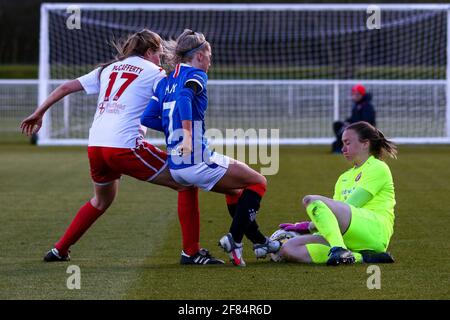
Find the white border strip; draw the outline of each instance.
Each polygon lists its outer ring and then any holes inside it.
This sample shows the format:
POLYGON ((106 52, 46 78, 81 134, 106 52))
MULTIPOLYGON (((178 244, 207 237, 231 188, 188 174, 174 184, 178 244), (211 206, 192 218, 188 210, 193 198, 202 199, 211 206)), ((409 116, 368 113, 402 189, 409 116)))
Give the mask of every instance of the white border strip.
MULTIPOLYGON (((357 79, 351 79, 341 80, 337 79, 321 80, 290 80, 268 79, 263 80, 247 79, 249 80, 244 79, 240 80, 208 80, 208 84, 215 85, 306 85, 304 84, 319 85, 350 84, 360 83, 369 85, 370 84, 402 85, 444 85, 448 82, 445 79, 441 80, 431 80, 427 79, 421 80, 387 80, 377 79, 373 80, 357 79)), ((68 80, 63 79, 59 80, 49 80, 49 85, 58 85, 63 83, 68 80)), ((8 82, 14 80, 0 80, 0 84, 9 84, 8 82)), ((33 80, 25 80, 26 83, 32 83, 33 80)), ((21 84, 19 80, 15 80, 17 84, 21 84)), ((34 80, 36 84, 38 83, 38 80, 34 80)))
POLYGON ((447 13, 447 56, 446 54, 447 59, 446 78, 447 82, 446 87, 446 136, 450 138, 450 9, 447 13))
MULTIPOLYGON (((45 3, 41 5, 48 10, 65 10, 69 6, 77 5, 82 9, 87 9, 103 11, 108 10, 119 10, 117 11, 132 10, 163 11, 180 11, 185 10, 204 11, 219 10, 228 11, 318 11, 325 10, 329 11, 350 10, 367 10, 368 7, 375 4, 123 4, 101 3, 59 3, 55 4, 49 3, 45 3)), ((450 10, 450 5, 446 4, 376 4, 383 10, 403 11, 420 10, 450 10)))
MULTIPOLYGON (((50 63, 49 58, 50 54, 49 50, 50 50, 48 43, 49 43, 49 29, 48 10, 45 9, 45 6, 41 6, 40 15, 40 25, 39 48, 39 76, 38 89, 38 105, 40 105, 44 102, 48 95, 50 74, 50 63)), ((38 134, 38 140, 42 138, 43 140, 50 138, 51 128, 51 113, 46 113, 43 118, 41 130, 38 134)))
MULTIPOLYGON (((207 84, 218 85, 231 85, 235 84, 244 85, 297 85, 307 84, 318 85, 351 84, 357 83, 368 84, 404 85, 443 85, 447 84, 447 80, 430 80, 426 79, 422 80, 371 80, 357 79, 341 80, 337 79, 323 80, 291 80, 269 79, 265 80, 245 79, 240 80, 209 80, 207 84)), ((33 85, 31 84, 38 85, 40 80, 36 79, 0 79, 0 85, 33 85)), ((69 80, 64 79, 55 79, 47 81, 49 85, 59 85, 69 80)))
POLYGON ((231 85, 235 84, 244 85, 306 85, 304 84, 319 85, 350 84, 360 83, 369 85, 370 84, 400 85, 444 85, 447 83, 446 80, 367 80, 361 79, 339 80, 269 80, 244 80, 209 80, 207 84, 220 85, 231 85))
MULTIPOLYGON (((332 138, 282 138, 277 142, 281 145, 329 145, 336 139, 332 138)), ((398 138, 389 138, 397 144, 450 144, 450 138, 431 137, 427 138, 413 138, 397 137, 398 138)), ((49 140, 42 140, 37 143, 41 146, 85 146, 89 143, 87 139, 65 139, 63 140, 51 139, 49 140)), ((258 140, 247 139, 225 140, 216 139, 213 144, 220 145, 229 145, 233 144, 238 145, 254 145, 258 144, 258 140)), ((148 142, 154 145, 165 145, 165 139, 147 139, 148 142)), ((271 138, 267 139, 269 145, 271 142, 271 138)))
POLYGON ((0 85, 37 85, 39 84, 39 80, 35 79, 0 79, 0 85))
MULTIPOLYGON (((86 139, 48 139, 44 140, 38 140, 38 145, 43 146, 87 146, 88 144, 88 140, 86 139)), ((149 139, 148 142, 154 145, 165 145, 165 140, 163 139, 149 139)))

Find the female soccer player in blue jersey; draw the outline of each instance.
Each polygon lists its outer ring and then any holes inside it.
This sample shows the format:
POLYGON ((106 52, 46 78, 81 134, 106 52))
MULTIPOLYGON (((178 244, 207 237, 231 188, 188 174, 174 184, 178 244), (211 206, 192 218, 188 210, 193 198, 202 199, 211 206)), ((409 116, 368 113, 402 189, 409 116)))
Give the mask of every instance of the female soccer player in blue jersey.
POLYGON ((216 259, 205 249, 200 248, 199 235, 198 189, 181 186, 174 181, 167 169, 166 153, 146 142, 139 120, 153 93, 153 89, 160 80, 165 77, 165 72, 158 66, 163 52, 163 41, 159 35, 147 29, 144 29, 115 44, 117 51, 116 59, 101 66, 86 75, 66 82, 57 88, 50 95, 34 113, 22 121, 21 126, 23 132, 28 134, 37 133, 42 124, 44 113, 66 95, 83 90, 89 94, 98 94, 97 109, 89 134, 88 154, 94 190, 94 196, 82 206, 61 238, 43 259, 48 262, 70 260, 69 250, 101 215, 106 211, 113 202, 117 194, 121 175, 125 174, 140 180, 170 187, 178 191, 178 214, 182 232, 183 248, 180 263, 192 265, 223 264, 222 260, 216 259))
POLYGON ((175 181, 186 186, 196 186, 207 191, 213 191, 225 194, 230 214, 233 218, 229 232, 219 240, 219 245, 228 253, 233 264, 240 266, 245 266, 242 254, 242 241, 244 234, 254 243, 254 249, 257 257, 265 257, 268 253, 277 252, 281 244, 276 241, 270 241, 260 232, 255 219, 260 206, 260 202, 266 190, 266 178, 243 163, 212 151, 208 147, 205 135, 205 125, 204 120, 207 107, 207 73, 211 63, 211 47, 203 34, 186 29, 169 48, 168 53, 171 57, 170 64, 175 66, 174 71, 158 84, 155 93, 141 119, 141 123, 150 128, 164 132, 168 150, 170 171, 175 181))
POLYGON ((397 150, 395 145, 384 137, 382 132, 366 122, 357 122, 347 127, 343 134, 343 156, 353 166, 341 175, 336 184, 333 199, 317 195, 309 195, 303 198, 303 203, 312 222, 280 225, 283 229, 307 234, 311 230, 317 229, 318 233, 299 236, 288 240, 282 247, 280 251, 281 257, 289 261, 308 263, 325 263, 329 265, 348 264, 357 262, 378 263, 394 262, 392 258, 386 251, 393 233, 395 197, 393 179, 388 165, 382 160, 385 156, 396 157, 397 150))

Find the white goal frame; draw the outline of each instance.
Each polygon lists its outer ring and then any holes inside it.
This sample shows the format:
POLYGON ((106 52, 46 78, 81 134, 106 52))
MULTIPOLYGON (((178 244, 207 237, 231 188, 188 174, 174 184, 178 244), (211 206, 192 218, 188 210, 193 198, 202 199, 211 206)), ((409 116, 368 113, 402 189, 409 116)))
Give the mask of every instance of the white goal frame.
MULTIPOLYGON (((300 11, 317 10, 331 11, 336 10, 366 10, 374 4, 146 4, 82 3, 78 4, 70 3, 58 3, 54 4, 44 3, 41 7, 40 34, 39 76, 38 101, 40 105, 48 95, 50 86, 64 80, 51 80, 49 76, 49 28, 48 11, 54 9, 63 10, 75 5, 83 9, 97 10, 101 11, 108 10, 128 11, 139 10, 156 11, 161 10, 178 11, 195 9, 197 11, 220 10, 241 11, 302 10, 300 11)), ((446 107, 445 116, 445 133, 443 137, 422 137, 401 138, 391 137, 395 142, 409 144, 436 143, 450 143, 450 4, 379 4, 378 7, 382 10, 441 10, 447 12, 447 43, 446 56, 447 60, 446 71, 446 78, 442 80, 368 80, 362 79, 342 80, 338 79, 332 80, 211 80, 207 83, 214 85, 237 84, 241 85, 263 83, 270 81, 277 83, 286 82, 312 84, 332 84, 336 86, 343 83, 354 83, 358 82, 369 84, 378 82, 396 84, 407 84, 416 82, 429 83, 435 82, 445 86, 446 107)), ((43 125, 39 135, 38 145, 87 145, 87 139, 51 139, 51 128, 50 113, 47 113, 44 118, 43 125)), ((332 137, 326 138, 298 138, 280 139, 280 144, 296 145, 309 144, 327 144, 333 141, 332 137)), ((337 119, 339 114, 339 106, 337 102, 336 90, 335 89, 333 118, 337 119)), ((160 144, 164 142, 160 139, 151 141, 160 144)), ((64 107, 69 108, 69 102, 64 107)))

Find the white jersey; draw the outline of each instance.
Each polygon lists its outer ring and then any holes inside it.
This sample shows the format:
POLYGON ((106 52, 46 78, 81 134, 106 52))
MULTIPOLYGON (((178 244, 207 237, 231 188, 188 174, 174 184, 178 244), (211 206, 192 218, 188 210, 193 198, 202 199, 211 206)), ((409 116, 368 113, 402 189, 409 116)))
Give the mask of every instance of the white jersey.
POLYGON ((99 79, 99 68, 77 79, 88 94, 99 94, 97 108, 89 134, 89 146, 99 146, 123 148, 135 148, 144 137, 147 129, 140 124, 140 118, 154 93, 157 83, 165 76, 165 72, 155 64, 138 56, 132 56, 121 61, 115 62, 104 69, 99 79))

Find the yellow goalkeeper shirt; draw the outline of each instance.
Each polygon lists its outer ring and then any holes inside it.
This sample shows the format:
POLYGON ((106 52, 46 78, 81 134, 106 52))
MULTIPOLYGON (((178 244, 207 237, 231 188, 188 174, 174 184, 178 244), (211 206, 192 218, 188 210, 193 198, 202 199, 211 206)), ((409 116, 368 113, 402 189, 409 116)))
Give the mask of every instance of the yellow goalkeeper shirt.
POLYGON ((386 218, 385 220, 392 228, 394 224, 394 207, 396 203, 395 198, 395 194, 393 180, 390 169, 386 163, 371 155, 366 162, 359 167, 353 167, 342 174, 336 182, 333 199, 340 201, 345 202, 351 194, 357 188, 362 188, 371 194, 373 198, 361 207, 367 209, 386 218))

